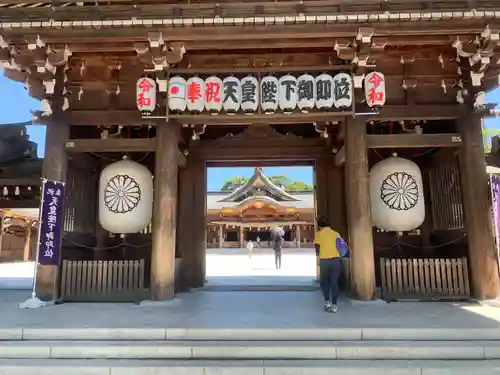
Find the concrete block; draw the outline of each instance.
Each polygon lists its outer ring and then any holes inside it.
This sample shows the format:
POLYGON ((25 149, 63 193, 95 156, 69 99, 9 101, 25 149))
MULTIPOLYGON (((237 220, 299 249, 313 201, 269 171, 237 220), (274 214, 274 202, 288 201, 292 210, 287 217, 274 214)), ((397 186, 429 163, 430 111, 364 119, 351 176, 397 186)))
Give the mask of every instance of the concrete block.
POLYGON ((336 350, 334 346, 319 346, 315 345, 309 346, 292 346, 268 345, 252 346, 248 345, 242 346, 231 346, 194 346, 192 349, 192 359, 233 359, 237 358, 252 359, 277 359, 286 358, 309 359, 337 359, 336 350))
POLYGON ((190 358, 192 352, 190 347, 180 346, 148 345, 103 345, 97 342, 95 346, 87 345, 55 346, 51 346, 50 358, 57 359, 158 359, 181 358, 186 359, 190 358))
POLYGON ((167 328, 166 333, 167 340, 240 340, 283 341, 287 340, 296 341, 302 341, 345 340, 352 341, 361 340, 362 336, 361 328, 328 328, 322 329, 318 328, 304 329, 231 329, 220 328, 215 329, 197 328, 167 328))
POLYGON ((500 340, 500 329, 473 329, 439 328, 362 328, 362 340, 399 340, 432 341, 456 341, 461 340, 465 341, 478 340, 500 340))
POLYGON ((266 375, 330 375, 334 374, 351 375, 421 375, 421 370, 420 365, 407 361, 369 361, 317 360, 313 361, 293 360, 284 360, 280 361, 272 360, 265 360, 264 365, 266 375))
POLYGON ((151 366, 143 366, 121 367, 116 367, 114 366, 110 367, 110 375, 204 375, 204 367, 167 366, 157 365, 151 366))
POLYGON ((103 367, 56 367, 50 366, 46 367, 16 366, 0 366, 0 375, 69 375, 67 374, 75 375, 110 375, 110 371, 109 368, 103 367))
POLYGON ((337 347, 337 359, 342 360, 404 360, 432 360, 436 359, 443 360, 449 359, 464 360, 477 360, 484 359, 483 349, 481 346, 472 344, 471 345, 463 344, 454 345, 451 343, 444 343, 440 345, 421 343, 415 343, 409 342, 403 343, 371 342, 347 344, 337 347))
POLYGON ((22 338, 22 328, 0 328, 0 340, 21 340, 22 338))
POLYGON ((22 334, 23 340, 97 340, 103 340, 107 341, 116 340, 152 340, 154 341, 165 340, 166 334, 166 330, 162 328, 87 328, 24 328, 22 334))
POLYGON ((0 358, 5 359, 25 358, 28 359, 39 359, 43 358, 47 359, 50 358, 50 347, 42 345, 36 346, 29 346, 7 345, 2 345, 0 348, 0 358))
POLYGON ((500 361, 480 361, 482 362, 456 361, 451 362, 443 361, 439 361, 432 364, 423 364, 421 368, 422 370, 422 375, 494 375, 500 374, 500 361))

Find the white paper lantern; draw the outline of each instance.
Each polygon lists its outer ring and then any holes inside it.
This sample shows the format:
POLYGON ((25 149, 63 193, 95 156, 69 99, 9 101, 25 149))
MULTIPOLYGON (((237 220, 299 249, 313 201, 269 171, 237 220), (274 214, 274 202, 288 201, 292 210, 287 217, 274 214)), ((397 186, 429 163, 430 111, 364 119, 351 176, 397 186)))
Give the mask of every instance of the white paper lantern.
POLYGON ((334 107, 344 109, 352 107, 353 97, 353 83, 352 78, 349 74, 345 73, 339 73, 333 77, 334 87, 334 107))
POLYGON ((309 74, 304 74, 299 76, 297 80, 298 81, 297 90, 297 105, 300 110, 304 113, 308 113, 315 105, 316 89, 315 80, 313 76, 309 74))
POLYGON ((384 105, 386 100, 385 77, 382 73, 378 72, 372 72, 365 75, 364 84, 365 96, 366 102, 369 107, 380 107, 384 105))
POLYGON ((373 224, 377 227, 384 230, 401 232, 406 231, 410 231, 421 226, 425 219, 425 205, 423 191, 422 175, 419 166, 411 160, 398 157, 390 157, 379 162, 371 169, 369 178, 370 186, 370 191, 371 209, 373 224))
POLYGON ((228 114, 234 114, 238 111, 240 107, 241 95, 241 83, 239 79, 233 76, 227 76, 223 81, 224 92, 223 101, 223 107, 224 111, 228 114))
POLYGON ((279 80, 279 106, 283 113, 289 114, 293 112, 297 105, 297 80, 294 76, 290 75, 284 75, 279 80))
POLYGON ((259 82, 255 77, 251 76, 245 76, 241 81, 241 109, 247 114, 252 114, 257 110, 259 102, 259 82))
POLYGON ((223 90, 223 81, 219 78, 215 76, 209 76, 205 81, 205 107, 208 112, 212 114, 217 114, 222 110, 223 90))
POLYGON ((261 105, 262 111, 266 114, 274 114, 278 107, 278 94, 279 82, 277 78, 273 76, 266 76, 261 79, 260 86, 260 93, 261 105))
POLYGON ((319 75, 315 78, 316 92, 316 98, 315 102, 318 109, 324 110, 328 110, 332 108, 334 104, 334 91, 333 93, 334 86, 333 77, 328 74, 324 73, 319 75))
POLYGON ((205 106, 205 82, 202 78, 198 77, 192 77, 187 80, 186 96, 187 108, 190 112, 195 113, 200 113, 204 110, 205 106))
POLYGON ((186 90, 187 84, 186 80, 182 77, 178 76, 174 76, 169 79, 168 88, 168 104, 170 112, 179 113, 186 111, 186 90))
POLYGON ((104 229, 112 233, 135 233, 140 231, 148 225, 152 217, 153 199, 153 184, 152 175, 148 168, 136 162, 127 160, 123 160, 109 165, 102 170, 99 183, 99 222, 104 229))
POLYGON ((157 87, 156 83, 152 78, 146 77, 142 77, 137 80, 136 85, 136 104, 138 109, 142 112, 151 112, 155 110, 156 104, 156 95, 157 87))

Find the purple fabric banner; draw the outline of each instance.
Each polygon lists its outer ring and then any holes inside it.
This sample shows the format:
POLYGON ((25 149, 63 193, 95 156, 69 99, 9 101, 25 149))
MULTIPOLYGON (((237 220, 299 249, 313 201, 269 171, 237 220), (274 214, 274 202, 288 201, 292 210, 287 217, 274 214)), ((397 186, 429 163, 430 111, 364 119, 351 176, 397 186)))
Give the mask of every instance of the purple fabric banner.
POLYGON ((42 194, 42 201, 40 217, 39 254, 39 263, 43 265, 59 265, 62 228, 63 214, 63 208, 65 188, 65 183, 47 180, 43 185, 42 194))
POLYGON ((497 249, 499 248, 499 244, 500 224, 500 176, 491 175, 491 183, 492 203, 493 219, 494 229, 496 237, 497 249))

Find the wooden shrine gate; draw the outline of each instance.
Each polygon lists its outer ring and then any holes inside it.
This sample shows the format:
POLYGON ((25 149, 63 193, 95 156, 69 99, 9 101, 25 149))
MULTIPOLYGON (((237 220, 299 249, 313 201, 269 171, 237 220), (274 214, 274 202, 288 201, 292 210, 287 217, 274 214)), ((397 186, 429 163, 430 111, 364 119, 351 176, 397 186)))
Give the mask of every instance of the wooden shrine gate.
MULTIPOLYGON (((48 124, 42 177, 56 181, 68 181, 70 162, 94 177, 126 157, 131 162, 130 173, 142 170, 142 180, 136 175, 131 200, 117 208, 103 198, 109 180, 86 197, 97 196, 98 216, 92 203, 82 216, 77 214, 74 198, 68 199, 67 217, 85 221, 66 231, 62 258, 40 267, 36 279, 41 296, 59 298, 62 261, 144 261, 144 287, 150 289, 153 300, 173 297, 178 263, 183 287, 196 287, 204 284, 206 163, 239 162, 257 164, 263 161, 314 163, 316 175, 317 215, 326 216, 350 241, 352 293, 365 301, 377 296, 377 279, 380 286, 380 258, 467 259, 471 294, 479 299, 500 297, 500 282, 493 240, 481 129, 482 118, 496 114, 492 105, 484 102, 485 93, 498 85, 499 54, 498 3, 484 1, 473 12, 468 4, 443 2, 428 10, 425 0, 396 5, 379 0, 367 4, 292 0, 260 2, 208 1, 201 5, 183 1, 155 3, 147 0, 139 6, 130 0, 100 4, 72 1, 47 7, 33 1, 0 0, 2 19, 0 23, 0 58, 7 77, 25 84, 31 95, 42 101, 42 109, 36 113, 38 123, 48 124), (416 164, 424 180, 417 195, 425 197, 425 220, 412 230, 374 231, 371 202, 387 193, 374 194, 369 182, 369 169, 395 154, 416 164), (450 183, 440 189, 452 193, 438 198, 432 188, 442 183, 442 178, 428 175, 446 148, 459 155, 454 186, 460 182, 460 195, 450 183), (147 226, 140 234, 130 224, 147 226), (152 222, 137 222, 152 216, 152 222), (396 237, 404 246, 394 246, 396 237)), ((11 205, 17 198, 9 194, 5 198, 11 205)))

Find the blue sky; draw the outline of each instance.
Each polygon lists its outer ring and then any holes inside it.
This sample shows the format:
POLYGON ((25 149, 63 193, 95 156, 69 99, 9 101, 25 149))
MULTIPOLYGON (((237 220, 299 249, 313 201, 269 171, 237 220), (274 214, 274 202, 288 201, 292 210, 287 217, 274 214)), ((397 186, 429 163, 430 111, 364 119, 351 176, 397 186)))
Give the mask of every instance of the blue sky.
MULTIPOLYGON (((31 120, 31 110, 40 108, 39 102, 29 97, 22 83, 19 83, 9 80, 3 76, 3 70, 0 68, 0 103, 2 103, 0 110, 0 123, 5 123, 22 122, 31 120)), ((211 168, 208 172, 208 190, 218 190, 226 180, 237 175, 247 177, 251 176, 253 172, 253 168, 211 168)), ((264 173, 268 175, 274 175, 276 174, 289 176, 292 180, 296 180, 311 184, 313 179, 312 168, 308 167, 278 167, 276 168, 264 168, 264 173)), ((28 127, 28 133, 30 138, 38 144, 38 153, 40 157, 43 157, 45 150, 45 126, 32 125, 28 127)), ((486 120, 485 124, 486 128, 500 129, 500 118, 486 120)), ((500 88, 489 93, 488 100, 491 102, 500 102, 500 88)))

